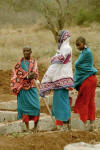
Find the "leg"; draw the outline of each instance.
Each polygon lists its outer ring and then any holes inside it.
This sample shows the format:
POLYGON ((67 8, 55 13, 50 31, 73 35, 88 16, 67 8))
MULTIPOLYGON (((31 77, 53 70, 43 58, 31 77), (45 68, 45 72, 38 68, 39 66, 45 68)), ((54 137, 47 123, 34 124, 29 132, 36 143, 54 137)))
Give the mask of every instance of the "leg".
POLYGON ((58 128, 63 128, 63 127, 67 129, 68 129, 67 125, 67 121, 71 116, 71 112, 69 99, 69 95, 68 90, 64 89, 60 89, 58 90, 54 90, 53 101, 52 111, 52 115, 55 116, 56 120, 56 124, 58 128))
POLYGON ((88 117, 90 121, 90 127, 89 131, 93 131, 94 129, 95 115, 95 93, 97 81, 96 76, 93 76, 92 78, 92 82, 93 84, 91 90, 92 88, 92 93, 91 91, 92 95, 91 93, 91 98, 89 106, 89 116, 88 117))
POLYGON ((34 126, 33 131, 34 133, 38 133, 37 132, 38 121, 36 122, 34 122, 34 126))
POLYGON ((90 126, 89 130, 91 133, 94 129, 94 125, 95 117, 95 107, 94 98, 92 96, 92 98, 89 109, 89 116, 88 117, 90 121, 90 126))
POLYGON ((29 132, 29 122, 25 122, 27 132, 28 130, 29 132))
POLYGON ((89 99, 89 94, 88 93, 90 92, 87 92, 89 89, 88 85, 87 85, 83 83, 80 88, 78 92, 78 95, 76 100, 74 109, 74 113, 78 113, 80 116, 80 121, 81 119, 84 124, 85 125, 88 119, 88 107, 89 101, 90 97, 89 99))
POLYGON ((34 116, 34 120, 33 118, 34 122, 34 125, 33 132, 35 132, 36 134, 38 125, 39 117, 40 116, 34 116))
POLYGON ((66 126, 67 129, 70 130, 71 130, 71 119, 67 120, 69 121, 65 121, 64 120, 63 125, 66 126))
POLYGON ((84 124, 84 129, 86 130, 88 126, 88 122, 87 121, 83 122, 84 124))
POLYGON ((88 117, 88 121, 89 119, 91 124, 95 119, 95 89, 93 88, 91 92, 92 93, 91 98, 89 105, 89 110, 88 117))
POLYGON ((22 117, 22 121, 25 123, 26 127, 26 131, 29 131, 29 116, 28 115, 24 115, 23 113, 22 117))
POLYGON ((56 119, 56 124, 57 130, 61 130, 63 126, 63 121, 57 120, 56 119))
POLYGON ((63 121, 62 128, 65 130, 71 130, 71 119, 67 120, 69 121, 63 121))
POLYGON ((72 119, 68 120, 67 127, 68 125, 68 130, 71 130, 71 120, 72 119))
POLYGON ((96 77, 92 76, 91 76, 89 77, 84 81, 80 87, 78 94, 78 96, 76 102, 74 111, 75 113, 79 113, 80 115, 80 119, 84 122, 86 122, 88 120, 96 120, 92 118, 95 118, 95 104, 93 98, 93 92, 94 86, 96 89, 96 82, 94 78, 96 77))
POLYGON ((90 120, 90 126, 89 130, 91 133, 94 129, 94 120, 90 120))

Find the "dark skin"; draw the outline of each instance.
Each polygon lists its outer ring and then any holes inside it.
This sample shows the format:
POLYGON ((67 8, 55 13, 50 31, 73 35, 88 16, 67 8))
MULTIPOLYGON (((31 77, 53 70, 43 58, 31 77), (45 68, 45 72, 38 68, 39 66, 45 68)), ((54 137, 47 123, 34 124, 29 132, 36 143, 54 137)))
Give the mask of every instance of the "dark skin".
MULTIPOLYGON (((24 48, 23 50, 24 60, 25 60, 29 61, 31 56, 31 55, 32 52, 30 48, 24 48)), ((29 72, 28 74, 28 78, 26 79, 36 79, 36 74, 33 72, 29 72)), ((37 123, 38 123, 37 121, 34 125, 34 127, 33 131, 36 132, 37 130, 37 123)), ((26 128, 28 132, 29 130, 29 122, 25 122, 26 128)))
MULTIPOLYGON (((78 50, 81 51, 85 49, 86 44, 82 43, 83 42, 78 41, 76 44, 78 50)), ((94 121, 92 120, 90 120, 90 127, 89 131, 93 131, 94 127, 94 121)), ((87 128, 87 122, 88 121, 84 122, 85 128, 87 128)))
POLYGON ((80 51, 84 50, 85 46, 85 44, 81 42, 77 42, 79 43, 76 43, 77 49, 80 51))
MULTIPOLYGON (((24 48, 23 51, 24 59, 26 60, 30 60, 31 54, 32 52, 30 48, 24 48)), ((35 73, 33 72, 29 72, 28 75, 28 79, 35 79, 36 77, 35 73)))
POLYGON ((32 52, 30 48, 24 48, 23 51, 23 53, 25 60, 30 60, 30 57, 32 52))

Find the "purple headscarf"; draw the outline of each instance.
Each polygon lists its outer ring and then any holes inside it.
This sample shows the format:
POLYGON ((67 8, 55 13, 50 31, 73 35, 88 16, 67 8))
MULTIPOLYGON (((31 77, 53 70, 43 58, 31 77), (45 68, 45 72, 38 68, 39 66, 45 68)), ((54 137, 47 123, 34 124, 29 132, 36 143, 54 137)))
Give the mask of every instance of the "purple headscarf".
POLYGON ((70 35, 68 31, 63 30, 62 29, 59 33, 58 45, 58 49, 60 49, 61 46, 64 41, 70 37, 70 35))

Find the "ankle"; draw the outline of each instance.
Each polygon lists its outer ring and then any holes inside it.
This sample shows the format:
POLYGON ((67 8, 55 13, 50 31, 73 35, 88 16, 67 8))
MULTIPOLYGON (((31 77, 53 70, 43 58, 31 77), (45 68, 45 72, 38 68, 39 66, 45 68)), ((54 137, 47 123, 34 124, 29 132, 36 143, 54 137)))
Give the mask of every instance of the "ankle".
POLYGON ((94 124, 95 121, 94 120, 90 120, 90 124, 94 124))
POLYGON ((29 122, 25 122, 27 132, 29 129, 29 122))

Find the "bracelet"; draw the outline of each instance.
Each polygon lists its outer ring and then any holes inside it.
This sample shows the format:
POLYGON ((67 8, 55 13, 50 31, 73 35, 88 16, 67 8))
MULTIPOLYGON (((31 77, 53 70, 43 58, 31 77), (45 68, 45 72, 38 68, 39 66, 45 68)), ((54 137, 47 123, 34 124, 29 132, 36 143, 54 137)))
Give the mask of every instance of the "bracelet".
POLYGON ((28 75, 26 78, 29 79, 28 75))

